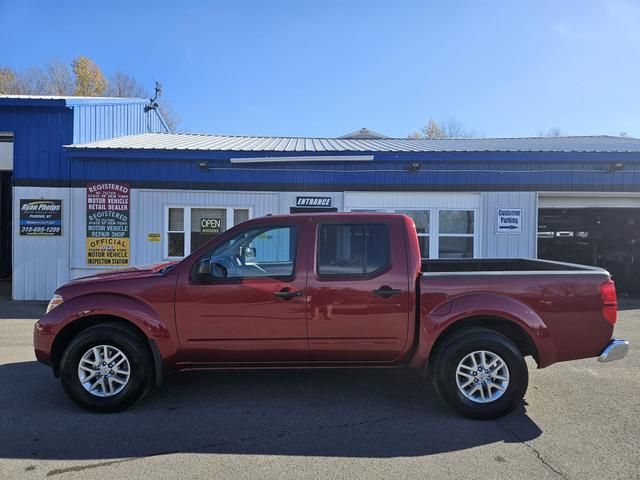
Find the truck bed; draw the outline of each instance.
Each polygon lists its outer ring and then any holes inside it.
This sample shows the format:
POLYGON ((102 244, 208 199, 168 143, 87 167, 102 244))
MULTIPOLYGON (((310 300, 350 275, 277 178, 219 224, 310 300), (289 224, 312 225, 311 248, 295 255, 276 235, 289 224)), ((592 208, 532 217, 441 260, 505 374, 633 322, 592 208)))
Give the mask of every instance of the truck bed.
POLYGON ((433 260, 423 259, 421 270, 422 274, 454 274, 458 273, 497 274, 524 274, 547 273, 585 273, 589 274, 600 273, 606 273, 602 268, 545 260, 514 258, 491 258, 489 259, 443 259, 433 260))

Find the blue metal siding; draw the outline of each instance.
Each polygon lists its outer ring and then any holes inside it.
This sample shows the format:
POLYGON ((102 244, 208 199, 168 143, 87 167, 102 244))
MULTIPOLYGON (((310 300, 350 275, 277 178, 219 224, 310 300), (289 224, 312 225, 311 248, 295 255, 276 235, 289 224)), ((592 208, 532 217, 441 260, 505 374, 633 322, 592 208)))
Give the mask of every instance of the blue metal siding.
POLYGON ((208 154, 209 171, 201 171, 198 165, 202 158, 185 152, 174 152, 169 156, 160 152, 146 152, 133 158, 125 153, 110 157, 99 156, 73 158, 71 180, 72 184, 79 185, 88 180, 117 180, 130 182, 133 186, 146 187, 216 189, 221 190, 286 190, 338 191, 349 190, 448 191, 615 191, 633 192, 640 191, 640 163, 637 155, 612 154, 602 155, 600 161, 591 157, 587 160, 565 154, 538 154, 535 162, 514 157, 512 161, 484 159, 467 160, 449 159, 447 154, 430 155, 430 160, 424 160, 425 156, 410 154, 381 158, 377 154, 373 162, 307 162, 295 164, 278 163, 266 164, 229 164, 230 153, 208 154), (625 170, 612 173, 607 169, 611 162, 623 160, 625 170), (422 167, 416 172, 408 172, 408 163, 419 161, 422 167), (186 158, 175 158, 182 153, 186 158))
POLYGON ((45 180, 50 179, 54 182, 60 179, 67 179, 69 174, 69 160, 63 153, 61 146, 72 140, 73 136, 73 113, 71 109, 67 108, 0 106, 0 131, 13 132, 14 136, 14 180, 36 178, 45 180))
POLYGON ((69 185, 71 165, 69 157, 64 153, 62 146, 76 142, 97 140, 119 135, 129 135, 152 132, 166 132, 167 128, 158 112, 154 110, 144 112, 145 102, 121 102, 107 103, 98 99, 93 104, 89 101, 37 100, 2 99, 0 106, 0 132, 12 132, 14 136, 14 183, 18 185, 63 186, 69 185))

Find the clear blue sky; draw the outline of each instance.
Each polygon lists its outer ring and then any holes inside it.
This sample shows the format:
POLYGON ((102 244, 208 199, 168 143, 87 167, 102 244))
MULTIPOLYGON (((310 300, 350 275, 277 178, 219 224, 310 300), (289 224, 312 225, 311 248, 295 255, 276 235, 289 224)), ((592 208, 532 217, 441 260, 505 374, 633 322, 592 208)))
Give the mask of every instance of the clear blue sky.
POLYGON ((150 86, 156 78, 163 83, 166 98, 182 119, 182 128, 192 132, 275 135, 337 136, 364 126, 392 136, 404 137, 432 118, 454 117, 466 127, 486 136, 528 136, 557 125, 566 134, 617 134, 622 131, 640 138, 640 0, 435 1, 329 1, 154 1, 143 7, 139 1, 62 1, 0 0, 0 64, 20 68, 42 65, 54 57, 67 61, 80 54, 93 58, 107 74, 120 68, 150 86))

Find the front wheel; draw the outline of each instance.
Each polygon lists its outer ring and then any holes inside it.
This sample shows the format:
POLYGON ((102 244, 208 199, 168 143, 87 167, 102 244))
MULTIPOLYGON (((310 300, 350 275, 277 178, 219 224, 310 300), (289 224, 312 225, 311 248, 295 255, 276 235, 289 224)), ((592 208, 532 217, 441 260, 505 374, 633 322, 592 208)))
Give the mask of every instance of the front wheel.
POLYGON ((60 367, 60 374, 63 387, 72 400, 84 409, 94 412, 115 412, 123 410, 140 400, 152 385, 152 359, 144 342, 133 333, 117 324, 102 324, 87 329, 74 338, 63 354, 60 367))
POLYGON ((492 330, 477 328, 471 328, 459 332, 449 339, 436 354, 434 367, 432 371, 435 386, 442 399, 453 409, 464 416, 475 419, 493 419, 507 414, 520 405, 528 386, 528 370, 523 357, 517 346, 508 338, 492 330))

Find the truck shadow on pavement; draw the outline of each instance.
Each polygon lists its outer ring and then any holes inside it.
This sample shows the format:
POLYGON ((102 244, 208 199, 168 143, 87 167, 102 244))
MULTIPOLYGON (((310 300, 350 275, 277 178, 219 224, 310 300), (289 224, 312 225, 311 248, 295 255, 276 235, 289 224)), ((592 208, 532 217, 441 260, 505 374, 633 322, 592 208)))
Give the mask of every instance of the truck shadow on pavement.
POLYGON ((2 435, 0 458, 79 460, 108 460, 176 453, 201 453, 324 456, 376 458, 404 456, 420 456, 460 450, 497 442, 524 442, 538 437, 542 432, 526 414, 524 408, 498 421, 478 422, 458 417, 441 404, 433 390, 412 372, 387 370, 275 371, 226 373, 218 372, 188 373, 171 378, 164 387, 155 390, 139 404, 120 414, 90 414, 76 407, 65 395, 59 382, 46 367, 32 361, 0 365, 0 429, 2 435))

